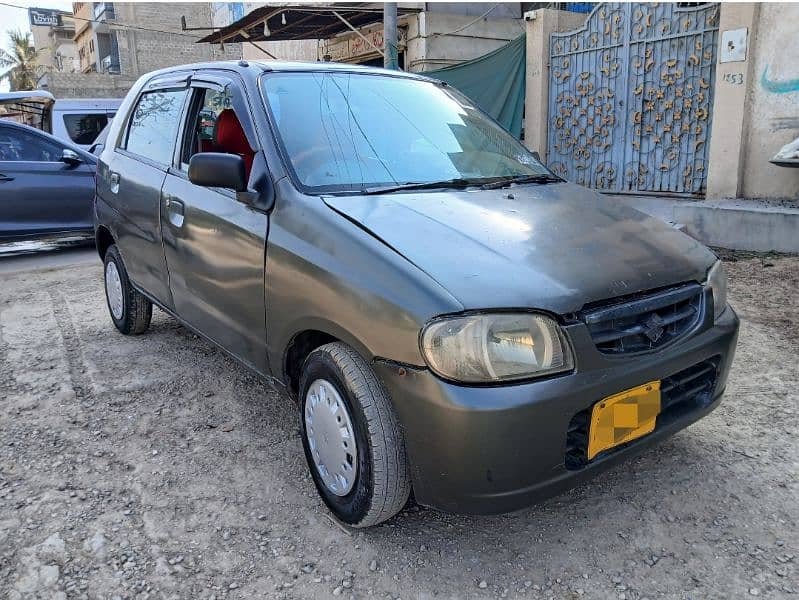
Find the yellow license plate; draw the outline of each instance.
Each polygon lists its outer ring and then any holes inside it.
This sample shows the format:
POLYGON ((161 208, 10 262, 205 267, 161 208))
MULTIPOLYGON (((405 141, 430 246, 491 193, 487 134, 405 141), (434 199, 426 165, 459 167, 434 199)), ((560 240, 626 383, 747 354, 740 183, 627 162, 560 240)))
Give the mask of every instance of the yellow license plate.
POLYGON ((628 442, 652 432, 655 428, 656 420, 661 408, 660 381, 654 381, 605 398, 594 405, 591 416, 587 457, 589 461, 603 451, 628 442))

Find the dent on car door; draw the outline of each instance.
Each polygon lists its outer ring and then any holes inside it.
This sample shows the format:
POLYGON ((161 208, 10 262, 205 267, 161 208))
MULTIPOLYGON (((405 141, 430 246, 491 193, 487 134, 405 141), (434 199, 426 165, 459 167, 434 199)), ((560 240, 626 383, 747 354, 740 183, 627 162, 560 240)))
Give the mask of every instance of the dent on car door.
POLYGON ((182 143, 176 155, 175 167, 167 173, 162 192, 162 223, 163 243, 170 276, 170 285, 176 311, 182 319, 258 370, 266 372, 264 285, 264 264, 268 217, 266 213, 238 200, 234 190, 202 187, 192 184, 188 178, 188 163, 193 155, 202 152, 221 152, 241 155, 248 172, 266 169, 261 157, 256 161, 257 138, 240 88, 231 81, 216 84, 195 84, 183 127, 182 143))
POLYGON ((188 94, 187 86, 176 88, 150 89, 141 94, 132 110, 124 127, 124 132, 107 165, 102 167, 98 181, 98 197, 103 198, 115 211, 114 234, 129 276, 135 285, 169 308, 173 307, 160 231, 160 195, 167 169, 171 163, 184 104, 188 94))
POLYGON ((66 163, 61 160, 65 146, 50 138, 19 127, 0 126, 0 213, 0 234, 4 237, 17 237, 36 236, 66 232, 89 232, 92 227, 91 207, 94 195, 94 163, 66 163))

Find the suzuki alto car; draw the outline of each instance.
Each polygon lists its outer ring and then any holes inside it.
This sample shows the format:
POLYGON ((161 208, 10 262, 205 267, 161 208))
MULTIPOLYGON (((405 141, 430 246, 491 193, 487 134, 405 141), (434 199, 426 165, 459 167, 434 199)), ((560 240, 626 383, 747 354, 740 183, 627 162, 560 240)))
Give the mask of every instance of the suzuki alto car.
POLYGON ((418 504, 472 514, 510 511, 562 491, 689 425, 715 408, 722 397, 736 342, 739 321, 727 302, 724 269, 711 251, 686 235, 619 202, 557 178, 491 118, 450 87, 418 75, 345 65, 240 62, 180 66, 142 76, 123 102, 98 162, 95 239, 102 259, 108 307, 115 326, 124 334, 142 334, 149 325, 153 303, 264 377, 281 383, 296 400, 305 455, 320 497, 339 520, 354 527, 374 525, 399 512, 412 491, 418 504))

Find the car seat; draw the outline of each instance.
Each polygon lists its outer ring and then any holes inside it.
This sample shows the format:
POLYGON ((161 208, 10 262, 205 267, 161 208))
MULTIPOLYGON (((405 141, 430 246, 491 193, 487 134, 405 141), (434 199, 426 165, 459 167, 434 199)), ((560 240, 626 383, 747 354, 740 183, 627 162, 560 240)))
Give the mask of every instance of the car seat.
POLYGON ((246 178, 249 179, 255 153, 250 146, 239 120, 232 109, 225 109, 218 116, 215 124, 214 133, 214 151, 219 152, 239 155, 244 160, 246 178))

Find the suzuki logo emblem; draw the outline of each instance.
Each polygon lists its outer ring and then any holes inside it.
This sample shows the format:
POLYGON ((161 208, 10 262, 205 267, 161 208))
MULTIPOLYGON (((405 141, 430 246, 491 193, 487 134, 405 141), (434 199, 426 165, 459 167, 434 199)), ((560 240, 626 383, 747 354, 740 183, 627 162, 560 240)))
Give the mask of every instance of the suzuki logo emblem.
POLYGON ((644 331, 643 333, 649 338, 651 342, 656 343, 661 337, 664 331, 663 320, 656 313, 652 313, 643 323, 644 331))

